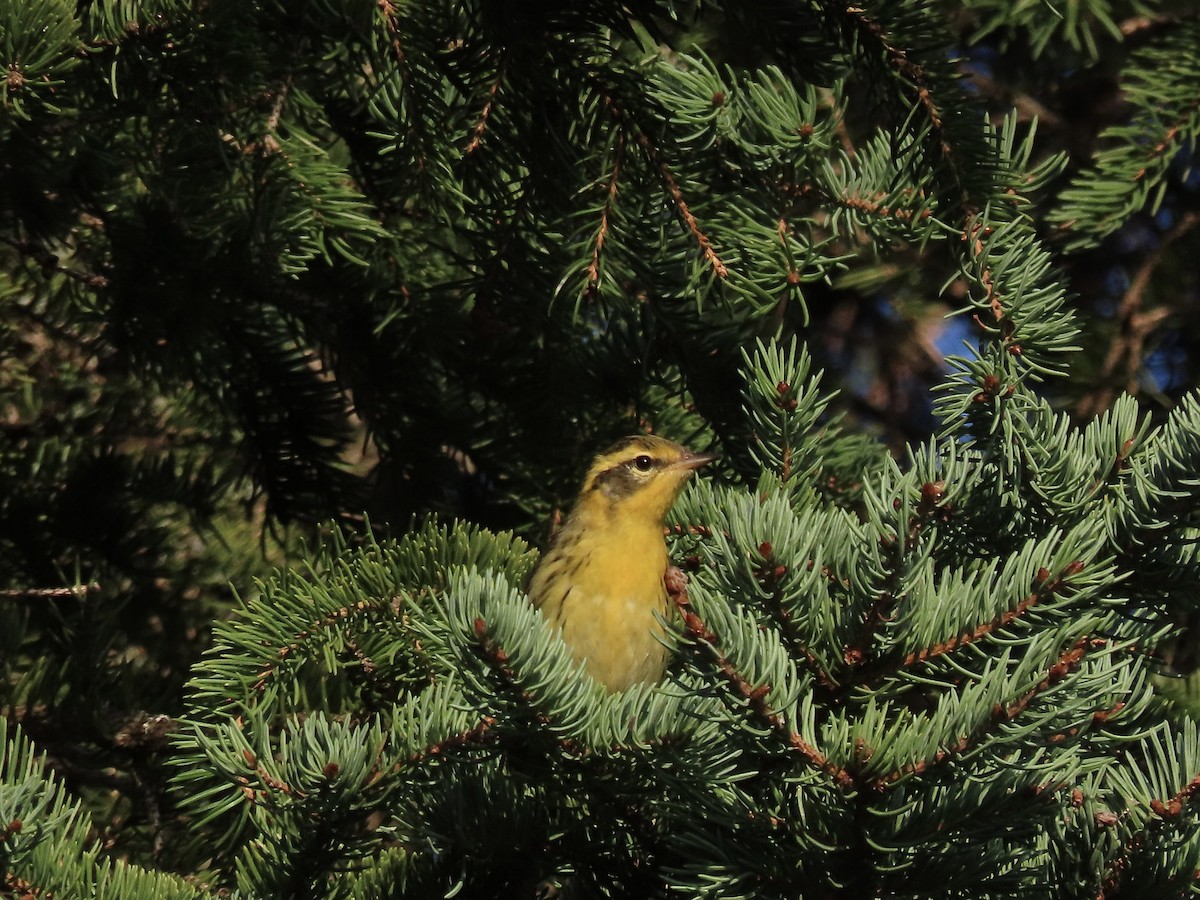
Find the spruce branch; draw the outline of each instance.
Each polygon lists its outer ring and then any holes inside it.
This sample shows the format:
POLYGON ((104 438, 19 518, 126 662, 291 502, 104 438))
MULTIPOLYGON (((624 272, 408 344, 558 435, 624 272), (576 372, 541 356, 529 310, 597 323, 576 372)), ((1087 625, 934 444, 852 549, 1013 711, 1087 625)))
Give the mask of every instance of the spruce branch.
POLYGON ((101 584, 94 582, 67 587, 51 588, 12 588, 0 589, 0 599, 51 599, 82 598, 89 594, 99 593, 102 589, 101 584))
POLYGON ((703 260, 709 265, 715 277, 722 280, 728 277, 729 271, 717 254, 709 238, 704 232, 685 198, 683 190, 664 155, 647 132, 631 122, 631 117, 611 96, 605 95, 604 102, 613 117, 632 133, 669 193, 673 206, 681 221, 699 249, 703 260))
POLYGON ((761 723, 767 726, 789 750, 794 752, 813 768, 828 775, 839 788, 848 791, 855 787, 855 780, 851 773, 837 765, 788 726, 783 716, 771 709, 766 699, 772 687, 768 684, 752 685, 720 648, 721 638, 693 611, 684 578, 681 582, 682 573, 677 570, 667 572, 669 596, 680 615, 685 632, 693 642, 706 648, 714 663, 718 673, 731 691, 761 723))
POLYGON ((1134 215, 1142 211, 1156 212, 1166 193, 1175 158, 1200 138, 1200 99, 1193 88, 1200 75, 1197 50, 1200 45, 1200 21, 1190 18, 1172 22, 1129 58, 1121 73, 1121 82, 1130 110, 1128 120, 1104 129, 1099 138, 1100 149, 1092 156, 1089 167, 1076 174, 1046 217, 1069 252, 1091 247, 1123 226, 1134 215))
POLYGON ((611 217, 613 213, 619 188, 619 183, 626 139, 624 130, 618 128, 613 161, 594 239, 591 259, 586 271, 587 278, 583 296, 592 301, 598 295, 601 276, 601 260, 605 242, 608 237, 611 217))
POLYGON ((109 278, 102 274, 80 270, 62 263, 59 256, 43 245, 26 238, 16 238, 6 235, 0 234, 0 241, 13 248, 19 254, 35 263, 44 275, 51 273, 61 274, 91 289, 100 290, 109 286, 109 278))
POLYGON ((1096 825, 1103 828, 1120 828, 1118 842, 1109 853, 1103 873, 1097 873, 1095 896, 1101 900, 1126 896, 1130 887, 1136 894, 1148 868, 1164 888, 1194 893, 1200 883, 1200 869, 1195 865, 1196 851, 1181 842, 1197 821, 1196 799, 1200 791, 1200 775, 1195 774, 1194 733, 1173 735, 1165 722, 1125 756, 1143 755, 1150 767, 1149 778, 1111 797, 1115 809, 1100 809, 1094 813, 1096 825), (1153 767, 1164 764, 1162 772, 1154 773, 1153 767), (1172 779, 1178 787, 1169 794, 1172 779))
MULTIPOLYGON (((813 675, 819 688, 831 697, 837 691, 838 685, 819 657, 806 643, 795 623, 793 614, 784 602, 783 583, 789 566, 774 556, 774 549, 770 542, 764 540, 757 549, 763 560, 763 565, 755 571, 768 596, 767 608, 774 621, 782 640, 792 655, 804 659, 807 668, 813 675)), ((828 567, 822 567, 822 575, 830 580, 834 577, 828 567)), ((817 562, 810 558, 805 564, 811 572, 817 562)))
MULTIPOLYGON (((895 44, 882 23, 868 13, 865 8, 851 4, 845 7, 844 15, 865 45, 876 47, 886 59, 893 72, 908 85, 910 97, 924 113, 932 140, 944 162, 951 163, 951 172, 958 168, 953 162, 958 153, 945 132, 943 115, 926 75, 926 70, 922 64, 911 58, 909 51, 895 44)), ((962 203, 967 204, 971 197, 959 178, 962 203)))
POLYGON ((490 748, 495 746, 501 741, 494 729, 497 720, 492 716, 483 716, 474 726, 458 732, 440 737, 426 746, 416 750, 408 756, 403 766, 397 766, 398 769, 409 766, 420 766, 432 760, 443 760, 460 751, 466 751, 476 748, 490 748))
MULTIPOLYGON (((1040 682, 1010 702, 996 704, 992 709, 990 720, 984 723, 971 735, 959 736, 957 740, 942 746, 929 759, 921 759, 880 776, 871 783, 870 789, 879 791, 909 776, 925 774, 935 768, 948 763, 995 737, 994 726, 1016 720, 1039 697, 1079 670, 1089 648, 1109 646, 1109 642, 1101 639, 1081 638, 1063 652, 1048 669, 1040 682)), ((1061 734, 1049 735, 1051 743, 1058 743, 1073 735, 1061 734)), ((874 755, 870 747, 863 745, 860 754, 867 759, 874 755)), ((1100 715, 1107 718, 1112 712, 1102 710, 1100 715)), ((1116 706, 1113 711, 1119 711, 1124 707, 1116 706)))
MULTIPOLYGON (((1054 574, 1044 567, 1039 568, 1036 576, 1037 588, 1013 606, 991 620, 978 624, 972 629, 956 633, 935 644, 910 652, 899 662, 898 669, 907 669, 961 649, 1017 622, 1037 607, 1069 588, 1068 579, 1084 570, 1083 561, 1074 560, 1066 564, 1061 573, 1054 574)), ((880 674, 885 661, 880 659, 860 670, 858 681, 870 680, 880 674)))
POLYGON ((388 35, 390 47, 402 81, 407 84, 408 79, 407 74, 408 68, 406 55, 400 39, 401 33, 399 14, 397 7, 391 0, 378 0, 376 6, 383 20, 388 35))
MULTIPOLYGON (((877 641, 877 633, 881 626, 893 620, 896 613, 896 604, 902 597, 901 582, 907 561, 919 548, 923 539, 927 537, 926 528, 941 512, 939 505, 945 486, 942 482, 927 482, 921 486, 918 504, 907 517, 902 540, 893 532, 884 534, 879 538, 881 558, 886 560, 886 573, 864 613, 859 616, 855 639, 847 644, 842 653, 843 662, 849 667, 851 678, 842 681, 847 686, 856 679, 855 672, 875 662, 872 651, 877 641)), ((908 499, 895 498, 893 505, 897 511, 904 511, 908 499)))
POLYGON ((722 280, 727 278, 729 274, 728 269, 718 256, 709 239, 702 230, 699 223, 689 207, 681 187, 666 161, 645 132, 639 131, 636 137, 637 141, 657 168, 673 202, 674 207, 699 248, 703 259, 709 264, 715 277, 722 280))
POLYGON ((506 53, 500 56, 495 77, 488 91, 487 98, 472 129, 470 139, 464 151, 464 156, 471 156, 481 145, 488 128, 492 113, 504 82, 508 57, 506 53))

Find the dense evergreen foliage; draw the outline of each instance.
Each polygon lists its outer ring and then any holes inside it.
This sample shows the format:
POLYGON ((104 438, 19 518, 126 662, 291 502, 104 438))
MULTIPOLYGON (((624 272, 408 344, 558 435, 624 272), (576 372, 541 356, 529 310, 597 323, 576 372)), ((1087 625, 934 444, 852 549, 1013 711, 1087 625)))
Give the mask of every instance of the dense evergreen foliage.
POLYGON ((0 896, 237 897, 563 896, 848 897, 1170 897, 1200 890, 1197 727, 1154 690, 1154 677, 1188 658, 1177 629, 1196 613, 1200 425, 1194 340, 1200 21, 1188 3, 1087 0, 1069 4, 970 2, 520 3, 188 0, 0 0, 0 744, 0 896), (691 576, 677 603, 675 661, 667 683, 609 696, 581 675, 521 592, 538 543, 591 455, 614 436, 641 428, 723 455, 672 513, 672 554, 691 576))

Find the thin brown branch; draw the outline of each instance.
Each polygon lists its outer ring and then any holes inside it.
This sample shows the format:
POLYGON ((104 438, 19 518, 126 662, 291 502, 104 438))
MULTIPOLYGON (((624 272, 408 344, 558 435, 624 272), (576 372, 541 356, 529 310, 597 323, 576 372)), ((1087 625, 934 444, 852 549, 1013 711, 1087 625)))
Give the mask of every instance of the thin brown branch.
MULTIPOLYGON (((700 248, 703 259, 708 263, 716 277, 723 279, 728 277, 728 269, 718 256, 706 234, 702 230, 695 216, 687 203, 682 190, 670 167, 664 159, 661 153, 647 134, 639 129, 637 133, 637 140, 648 158, 657 169, 672 199, 673 204, 685 226, 700 248)), ((628 124, 626 115, 611 98, 606 96, 605 103, 613 117, 623 124, 628 124)))
MULTIPOLYGON (((815 198, 824 203, 836 205, 872 216, 903 222, 926 221, 932 214, 932 210, 925 206, 917 210, 898 204, 888 205, 884 202, 890 195, 886 192, 880 191, 868 197, 855 194, 833 194, 820 190, 811 183, 783 183, 777 186, 781 193, 787 196, 804 199, 815 198)), ((922 201, 926 199, 923 191, 919 189, 904 189, 894 195, 901 201, 914 200, 922 201)))
POLYGON ((485 716, 471 728, 445 738, 418 751, 410 756, 406 762, 407 765, 417 765, 429 759, 442 758, 449 752, 472 746, 492 746, 498 742, 498 736, 491 730, 496 721, 494 717, 485 716))
MULTIPOLYGON (((792 654, 802 657, 821 688, 830 694, 837 689, 837 684, 818 658, 805 644, 796 630, 790 614, 783 604, 780 585, 787 572, 787 566, 773 557, 773 549, 767 541, 759 545, 759 551, 764 559, 764 565, 756 571, 757 579, 770 596, 771 602, 768 608, 777 625, 778 633, 792 654)), ((809 559, 808 566, 811 571, 814 562, 809 559)), ((785 453, 785 459, 790 451, 790 447, 785 453)))
POLYGON ((390 0, 377 0, 377 6, 384 18, 389 35, 392 52, 400 68, 402 81, 407 85, 407 62, 405 53, 399 39, 400 33, 396 5, 390 0))
POLYGON ((250 691, 257 694, 263 692, 270 680, 278 675, 281 666, 315 636, 323 633, 343 622, 360 614, 381 611, 392 613, 390 601, 384 601, 374 598, 368 598, 346 607, 339 608, 321 619, 315 620, 306 628, 297 633, 295 639, 277 650, 275 660, 260 667, 255 680, 251 683, 250 691))
POLYGON ((766 700, 771 685, 752 685, 737 669, 719 648, 720 639, 691 608, 686 586, 672 571, 668 569, 667 584, 670 597, 680 614, 685 630, 692 639, 707 646, 715 661, 720 674, 736 695, 744 699, 752 713, 778 735, 785 745, 813 767, 828 774, 839 788, 850 790, 855 787, 855 780, 850 772, 834 763, 790 728, 780 714, 770 708, 766 700))
POLYGON ((271 109, 265 124, 267 133, 272 133, 278 130, 284 106, 292 85, 292 79, 290 75, 276 93, 271 109))
POLYGON ((863 616, 862 628, 856 640, 844 648, 843 657, 846 664, 853 669, 862 669, 872 658, 870 650, 877 630, 885 622, 890 620, 895 614, 894 607, 899 600, 900 570, 904 557, 914 550, 929 521, 939 513, 941 499, 944 492, 944 482, 928 482, 922 486, 920 501, 909 518, 903 541, 897 534, 882 539, 882 551, 893 555, 893 565, 876 595, 870 607, 863 616))
MULTIPOLYGON (((1107 900, 1120 894, 1124 877, 1130 866, 1130 858, 1145 845, 1147 830, 1161 828, 1184 813, 1185 807, 1192 803, 1200 792, 1200 775, 1196 775, 1181 788, 1177 793, 1167 800, 1156 798, 1149 801, 1148 808, 1156 818, 1149 820, 1142 830, 1135 832, 1125 843, 1121 851, 1105 871, 1096 900, 1107 900)), ((1200 870, 1194 870, 1186 883, 1194 885, 1200 882, 1200 870)), ((1106 821, 1098 824, 1112 824, 1106 821)))
POLYGON ((637 139, 639 144, 658 169, 661 177, 684 224, 700 248, 702 256, 717 277, 723 279, 728 278, 728 270, 715 251, 708 237, 704 233, 686 201, 682 189, 670 168, 650 139, 644 132, 639 132, 637 139))
POLYGON ((43 273, 56 272, 92 288, 106 288, 109 282, 106 276, 96 273, 75 270, 61 264, 53 252, 41 245, 25 239, 18 239, 0 234, 0 241, 12 247, 23 257, 30 259, 42 269, 43 273))
MULTIPOLYGON (((998 704, 993 708, 990 720, 972 735, 961 736, 952 744, 942 747, 929 759, 915 761, 876 779, 871 783, 870 788, 879 791, 908 776, 921 774, 958 756, 972 748, 989 733, 990 726, 998 723, 1011 721, 1024 712, 1035 699, 1077 671, 1091 646, 1107 646, 1107 640, 1084 637, 1060 655, 1041 681, 1023 695, 1006 705, 998 704)), ((1067 735, 1052 735, 1050 741, 1066 739, 1067 735)), ((1105 718, 1112 713, 1103 711, 1099 714, 1105 718)))
MULTIPOLYGON (((869 16, 864 9, 856 5, 848 5, 845 12, 861 36, 869 39, 881 49, 893 71, 911 86, 913 97, 924 111, 942 158, 950 161, 954 156, 954 150, 945 134, 943 117, 926 80, 924 68, 918 63, 909 58, 908 51, 893 44, 880 24, 869 16)), ((961 198, 965 204, 970 199, 961 179, 957 177, 958 168, 952 165, 951 169, 960 185, 961 198)))
POLYGON ((601 217, 593 247, 592 258, 587 270, 587 282, 584 294, 590 299, 597 295, 599 287, 601 258, 604 244, 608 235, 610 219, 617 197, 625 144, 625 133, 618 130, 613 167, 609 178, 606 196, 601 212, 601 217))
POLYGON ((488 92, 488 97, 472 130, 472 136, 464 152, 468 156, 475 152, 481 144, 488 127, 495 104, 504 80, 507 60, 507 55, 501 57, 495 78, 488 92))
POLYGON ((1065 567, 1062 575, 1053 575, 1043 568, 1037 572, 1037 588, 1013 607, 988 622, 979 623, 972 629, 964 631, 930 647, 908 654, 900 664, 903 669, 945 655, 975 642, 1021 618, 1032 609, 1050 599, 1066 586, 1066 578, 1081 572, 1085 565, 1080 561, 1073 561, 1065 567))
POLYGON ((80 598, 101 590, 100 584, 95 582, 67 587, 47 588, 22 588, 0 589, 0 599, 51 599, 80 598))
POLYGON ((1110 406, 1119 387, 1133 396, 1139 392, 1146 343, 1149 337, 1160 324, 1174 313, 1173 308, 1166 306, 1143 312, 1145 294, 1169 247, 1200 224, 1200 212, 1190 211, 1181 216, 1173 226, 1163 234, 1157 246, 1140 264, 1118 306, 1117 315, 1119 327, 1106 353, 1100 374, 1101 386, 1083 397, 1077 405, 1076 416, 1082 419, 1091 418, 1110 406))
MULTIPOLYGON (((1004 340, 1008 340, 1011 335, 1013 327, 1011 320, 1007 319, 1003 299, 997 291, 991 267, 987 264, 985 240, 992 234, 992 227, 984 224, 975 214, 968 218, 962 238, 969 243, 972 257, 977 261, 979 266, 978 277, 985 290, 985 301, 1004 340)), ((977 317, 976 322, 983 324, 977 317)), ((994 330, 985 326, 985 330, 994 330)))

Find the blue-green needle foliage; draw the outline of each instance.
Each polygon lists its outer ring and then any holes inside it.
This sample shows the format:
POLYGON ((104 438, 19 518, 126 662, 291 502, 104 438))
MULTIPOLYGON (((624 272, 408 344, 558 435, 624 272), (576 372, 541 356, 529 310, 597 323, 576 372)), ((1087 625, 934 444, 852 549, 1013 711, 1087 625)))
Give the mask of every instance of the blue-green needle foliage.
POLYGON ((1080 431, 1018 387, 1003 403, 979 403, 1001 421, 976 437, 978 416, 948 420, 950 438, 914 448, 903 464, 844 440, 804 351, 765 342, 746 357, 744 401, 761 475, 754 485, 700 479, 681 499, 670 519, 674 556, 691 575, 672 626, 677 654, 667 681, 612 695, 590 680, 521 592, 533 555, 520 541, 460 525, 426 527, 397 541, 329 547, 308 573, 281 572, 222 629, 210 658, 197 669, 175 778, 186 808, 207 834, 223 834, 213 878, 236 884, 246 896, 425 896, 431 890, 489 896, 554 884, 603 896, 1163 897, 1194 884, 1200 829, 1193 799, 1200 776, 1197 727, 1163 721, 1149 679, 1173 614, 1195 603, 1200 406, 1190 402, 1155 431, 1128 399, 1080 431), (853 492, 830 491, 856 466, 863 482, 853 492))
POLYGON ((93 897, 108 900, 191 900, 204 896, 204 891, 179 876, 142 869, 107 857, 79 800, 71 797, 59 778, 48 772, 44 756, 39 756, 21 729, 0 718, 0 820, 0 868, 5 896, 93 897))

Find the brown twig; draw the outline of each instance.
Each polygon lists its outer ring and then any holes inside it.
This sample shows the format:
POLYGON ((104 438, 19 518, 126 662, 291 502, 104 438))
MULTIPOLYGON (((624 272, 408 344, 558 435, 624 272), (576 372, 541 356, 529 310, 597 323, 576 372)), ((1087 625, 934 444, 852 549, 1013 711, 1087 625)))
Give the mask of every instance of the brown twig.
POLYGON ((1119 388, 1114 383, 1120 376, 1124 391, 1132 395, 1138 394, 1146 341, 1156 328, 1175 311, 1168 305, 1147 311, 1142 309, 1146 292, 1158 267, 1162 262, 1170 246, 1200 224, 1200 212, 1188 211, 1162 236, 1157 247, 1142 261, 1121 300, 1117 311, 1118 331, 1109 347, 1101 368, 1101 387, 1083 397, 1077 405, 1076 414, 1080 419, 1091 418, 1110 406, 1119 388), (1124 361, 1122 376, 1117 375, 1124 361))
POLYGON ((385 610, 391 615, 390 603, 372 597, 338 609, 326 616, 313 622, 306 628, 297 633, 294 640, 278 649, 275 660, 260 667, 257 676, 251 685, 250 691, 257 694, 264 691, 270 679, 277 675, 282 664, 316 634, 326 631, 340 623, 360 614, 385 610), (381 601, 387 605, 380 607, 381 601))
POLYGON ((396 7, 392 0, 377 0, 377 6, 384 18, 389 33, 391 49, 396 60, 399 65, 402 82, 407 85, 407 63, 405 53, 399 39, 399 27, 396 7))
POLYGON ((600 274, 600 262, 604 244, 608 235, 610 218, 617 197, 625 144, 625 131, 618 131, 614 163, 609 179, 605 201, 601 211, 601 217, 593 247, 592 259, 587 269, 587 282, 584 293, 590 300, 598 294, 600 274))
MULTIPOLYGON (((828 774, 839 788, 850 791, 855 785, 855 780, 851 773, 833 762, 789 727, 781 715, 770 708, 766 698, 770 691, 770 684, 752 685, 736 668, 719 648, 720 639, 691 608, 685 582, 668 581, 668 590, 672 601, 680 613, 685 629, 692 639, 707 646, 713 656, 720 674, 738 696, 742 697, 753 714, 779 736, 786 746, 815 768, 828 774)), ((674 574, 668 569, 668 579, 674 574)))
MULTIPOLYGON (((792 617, 782 602, 780 587, 782 580, 787 575, 787 566, 775 559, 770 543, 765 541, 757 548, 764 559, 764 565, 756 571, 757 579, 770 596, 772 601, 768 609, 776 623, 780 636, 791 652, 803 658, 819 686, 827 693, 831 694, 839 687, 816 655, 806 646, 792 623, 792 617)), ((808 566, 811 571, 813 561, 809 560, 808 566)))
POLYGON ((12 247, 23 257, 30 259, 42 269, 43 273, 56 272, 92 288, 105 288, 108 284, 107 276, 96 273, 78 271, 62 265, 50 250, 29 240, 0 235, 0 241, 12 247))
MULTIPOLYGON (((885 54, 889 64, 896 73, 911 86, 915 99, 924 111, 942 158, 950 161, 954 156, 954 150, 945 134, 943 117, 926 80, 924 67, 909 58, 908 51, 893 44, 880 24, 868 15, 864 9, 855 5, 848 5, 845 11, 847 16, 861 35, 870 38, 885 54)), ((970 198, 958 175, 958 167, 951 167, 959 184, 961 197, 965 205, 970 198)))
POLYGON ((894 615, 894 608, 900 597, 897 593, 900 582, 900 567, 904 557, 913 551, 929 521, 938 513, 945 486, 943 482, 928 482, 921 487, 921 499, 909 518, 903 541, 896 534, 881 539, 883 552, 893 552, 893 567, 884 580, 871 605, 863 617, 861 630, 856 640, 845 647, 843 654, 844 662, 853 669, 862 669, 872 658, 869 650, 879 627, 894 615))
POLYGON ((71 597, 80 598, 101 590, 100 584, 95 582, 67 587, 49 588, 24 588, 0 589, 0 599, 63 599, 71 597))
MULTIPOLYGON (((1066 678, 1078 669, 1090 646, 1107 646, 1107 640, 1084 637, 1080 639, 1060 655, 1040 682, 1023 695, 1007 705, 996 704, 989 719, 975 734, 961 737, 950 746, 939 748, 931 759, 914 761, 876 779, 869 785, 873 790, 880 791, 907 776, 921 774, 958 756, 972 747, 986 734, 991 725, 1012 720, 1024 712, 1037 697, 1066 678)), ((1051 736, 1051 741, 1064 739, 1067 735, 1051 736)), ((1112 713, 1102 711, 1100 715, 1106 717, 1112 713)))
MULTIPOLYGON (((666 186, 681 220, 700 248, 702 256, 717 277, 723 280, 728 277, 728 269, 718 256, 710 240, 700 227, 699 223, 687 203, 682 190, 670 167, 652 140, 643 130, 635 129, 637 133, 637 141, 650 161, 658 170, 661 178, 666 186)), ((613 117, 624 125, 629 125, 627 116, 610 97, 605 96, 605 103, 613 117)))
POLYGON ((504 80, 507 60, 507 56, 502 56, 498 66, 496 76, 489 90, 487 99, 472 131, 472 136, 464 152, 468 156, 475 152, 481 144, 486 131, 498 96, 504 80))
POLYGON ((1066 586, 1065 578, 1083 571, 1082 561, 1073 561, 1066 566, 1062 575, 1052 575, 1045 569, 1039 569, 1037 576, 1038 585, 1034 591, 1020 601, 1011 609, 1005 611, 994 619, 977 625, 972 629, 964 631, 930 647, 926 647, 907 655, 901 663, 903 669, 947 654, 973 643, 1019 619, 1032 609, 1051 598, 1066 586))
POLYGON ((674 205, 686 227, 700 248, 702 256, 717 277, 723 279, 728 278, 728 269, 718 256, 706 234, 702 231, 684 196, 681 188, 670 168, 650 139, 644 132, 639 132, 637 139, 639 144, 658 168, 660 175, 670 194, 674 205))
MULTIPOLYGON (((1107 900, 1120 894, 1124 876, 1130 865, 1130 857, 1141 849, 1145 841, 1147 829, 1160 828, 1183 813, 1184 807, 1191 803, 1200 792, 1200 775, 1196 775, 1174 795, 1166 801, 1156 798, 1149 802, 1148 807, 1155 817, 1147 822, 1142 830, 1136 832, 1126 841, 1119 854, 1107 868, 1096 896, 1097 900, 1107 900)), ((1193 870, 1188 883, 1195 884, 1200 881, 1200 870, 1193 870)), ((1108 818, 1098 824, 1115 824, 1116 818, 1110 813, 1108 818)))

